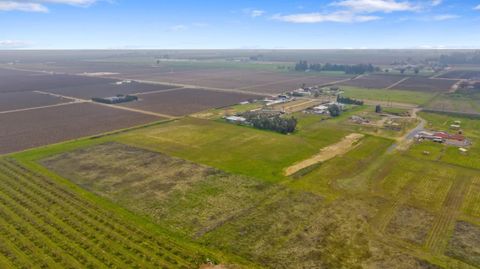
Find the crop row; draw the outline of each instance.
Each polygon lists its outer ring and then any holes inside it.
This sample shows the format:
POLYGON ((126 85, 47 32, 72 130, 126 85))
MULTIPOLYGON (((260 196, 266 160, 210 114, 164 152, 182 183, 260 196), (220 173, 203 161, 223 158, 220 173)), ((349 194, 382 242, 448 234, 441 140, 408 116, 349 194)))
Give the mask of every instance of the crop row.
POLYGON ((0 264, 5 263, 21 268, 49 268, 55 266, 65 268, 77 268, 81 265, 88 268, 189 268, 197 266, 200 258, 188 255, 186 250, 175 244, 140 229, 114 215, 110 212, 77 195, 71 191, 48 178, 31 171, 11 160, 1 160, 0 166, 0 236, 5 239, 0 244, 0 264))

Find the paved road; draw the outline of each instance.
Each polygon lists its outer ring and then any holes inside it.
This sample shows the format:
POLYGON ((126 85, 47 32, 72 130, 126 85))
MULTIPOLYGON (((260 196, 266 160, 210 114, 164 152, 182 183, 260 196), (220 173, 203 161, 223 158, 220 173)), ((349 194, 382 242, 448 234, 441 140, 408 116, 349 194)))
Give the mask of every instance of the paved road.
POLYGON ((407 148, 410 143, 415 137, 418 133, 424 130, 426 123, 426 121, 422 118, 421 118, 416 114, 421 110, 418 108, 412 110, 412 115, 410 117, 415 118, 420 120, 420 123, 406 134, 400 138, 393 144, 387 149, 387 152, 391 152, 395 150, 396 149, 403 148, 407 148))

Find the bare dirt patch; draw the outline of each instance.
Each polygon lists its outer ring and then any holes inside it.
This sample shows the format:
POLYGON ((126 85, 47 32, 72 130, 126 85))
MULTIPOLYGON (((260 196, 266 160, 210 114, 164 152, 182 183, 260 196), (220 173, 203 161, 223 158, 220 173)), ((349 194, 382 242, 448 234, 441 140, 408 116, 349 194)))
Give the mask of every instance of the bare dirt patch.
POLYGON ((359 142, 364 136, 363 134, 353 133, 345 137, 339 142, 321 149, 319 153, 315 155, 308 159, 304 160, 289 167, 285 169, 284 175, 288 176, 292 175, 301 170, 313 165, 326 161, 335 157, 346 153, 354 148, 360 144, 359 142))
POLYGON ((475 266, 480 266, 480 227, 464 221, 460 221, 456 224, 453 236, 449 243, 446 253, 446 255, 462 260, 475 266))
POLYGON ((425 242, 427 235, 432 225, 434 219, 433 215, 426 211, 421 209, 409 206, 405 206, 398 209, 393 218, 386 228, 386 232, 397 237, 407 241, 415 243, 421 245, 425 242))

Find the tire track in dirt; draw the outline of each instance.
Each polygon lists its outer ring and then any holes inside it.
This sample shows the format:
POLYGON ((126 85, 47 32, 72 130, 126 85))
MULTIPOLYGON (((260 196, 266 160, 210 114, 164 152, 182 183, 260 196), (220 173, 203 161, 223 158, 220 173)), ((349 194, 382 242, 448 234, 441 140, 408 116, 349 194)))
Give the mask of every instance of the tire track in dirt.
POLYGON ((420 181, 418 181, 411 179, 407 184, 394 199, 379 211, 372 221, 372 226, 379 232, 383 234, 386 228, 390 222, 399 207, 403 205, 410 196, 410 195, 420 181))
POLYGON ((464 198, 469 186, 470 181, 467 179, 457 178, 451 187, 449 192, 443 204, 442 211, 437 216, 434 222, 434 224, 426 240, 425 247, 435 254, 443 254, 444 251, 448 243, 448 236, 454 228, 455 224, 460 212, 464 198))

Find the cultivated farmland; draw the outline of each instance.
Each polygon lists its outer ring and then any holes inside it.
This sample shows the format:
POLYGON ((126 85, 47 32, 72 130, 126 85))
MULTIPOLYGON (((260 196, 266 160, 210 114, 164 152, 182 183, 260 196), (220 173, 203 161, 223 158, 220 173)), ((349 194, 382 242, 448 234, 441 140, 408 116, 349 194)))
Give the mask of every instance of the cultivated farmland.
POLYGON ((85 85, 91 85, 109 82, 114 82, 114 80, 110 79, 69 75, 61 74, 55 74, 37 73, 5 69, 0 68, 0 92, 10 92, 33 91, 38 90, 40 91, 64 87, 85 85))
POLYGON ((35 107, 45 106, 58 104, 72 101, 68 99, 37 93, 35 92, 6 92, 4 93, 0 93, 0 112, 35 107))
POLYGON ((433 79, 421 77, 412 77, 395 86, 394 89, 405 90, 424 92, 446 92, 450 90, 454 84, 458 82, 458 80, 433 79))
POLYGON ((0 268, 190 268, 213 269, 264 268, 479 269, 480 194, 480 122, 474 113, 478 108, 476 90, 453 92, 456 80, 375 73, 356 77, 338 72, 295 71, 293 67, 300 57, 322 61, 337 57, 337 64, 378 54, 386 68, 404 65, 398 55, 418 56, 417 52, 396 53, 348 51, 341 55, 333 51, 302 51, 262 52, 268 61, 251 58, 253 51, 84 51, 75 53, 46 51, 40 53, 12 53, 0 61, 8 67, 65 72, 61 74, 0 69, 0 154, 9 154, 0 158, 0 268), (296 118, 296 129, 287 135, 255 128, 241 120, 242 112, 260 108, 262 114, 296 118), (421 130, 460 133, 470 141, 462 147, 411 138, 421 130), (339 95, 366 101, 362 104, 340 104, 340 114, 336 117, 307 106, 328 105, 339 95), (140 100, 114 105, 91 102, 89 98, 113 96, 119 94, 135 94, 140 100), (469 115, 465 116, 420 111, 444 103, 469 115), (340 85, 339 90, 327 86, 322 89, 305 89, 279 96, 273 96, 303 86, 340 85), (275 105, 266 105, 265 96, 279 102, 275 105), (258 101, 239 104, 251 98, 258 101))
POLYGON ((208 261, 206 253, 202 255, 201 250, 183 246, 155 232, 146 230, 107 208, 74 192, 68 187, 57 182, 57 179, 35 172, 13 160, 0 159, 0 234, 2 238, 0 245, 0 267, 5 268, 122 268, 195 268, 208 261))
POLYGON ((366 88, 383 89, 388 87, 404 79, 405 79, 405 77, 396 75, 365 75, 360 77, 353 80, 344 82, 339 85, 354 86, 352 87, 366 88))
POLYGON ((14 113, 0 114, 0 125, 9 127, 0 129, 0 153, 2 154, 17 151, 63 141, 134 126, 160 120, 161 118, 134 112, 120 110, 92 104, 84 103, 70 105, 23 111, 14 113))
POLYGON ((480 71, 478 70, 453 70, 439 76, 439 78, 458 79, 463 79, 480 80, 480 71))
POLYGON ((151 92, 158 92, 169 89, 175 88, 175 86, 164 85, 160 84, 153 84, 141 83, 132 81, 130 82, 125 82, 121 84, 113 83, 106 83, 83 86, 64 87, 48 90, 48 92, 54 93, 62 95, 80 98, 89 99, 95 97, 106 97, 115 96, 119 94, 133 94, 151 92))
POLYGON ((188 88, 183 88, 181 89, 165 92, 154 93, 141 96, 139 101, 124 104, 121 106, 143 109, 141 110, 151 111, 174 116, 180 116, 202 111, 207 109, 232 105, 242 101, 259 98, 259 96, 240 93, 188 88))

